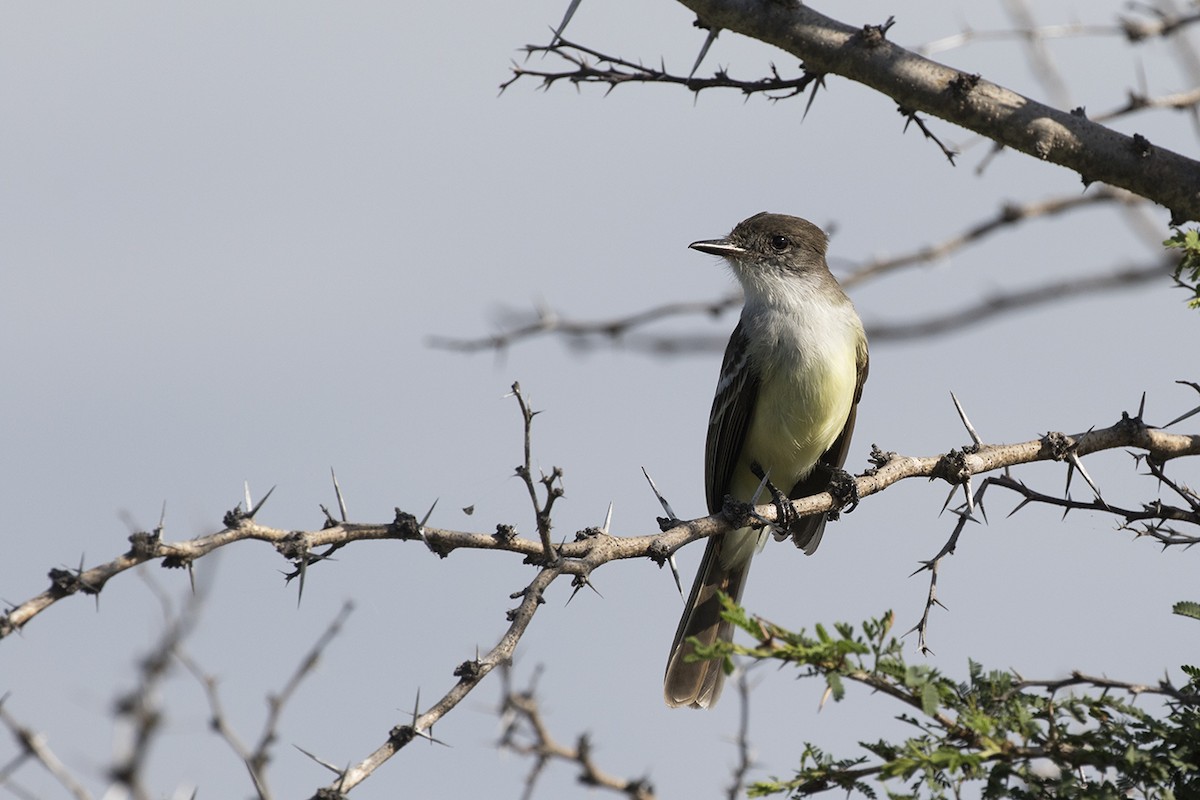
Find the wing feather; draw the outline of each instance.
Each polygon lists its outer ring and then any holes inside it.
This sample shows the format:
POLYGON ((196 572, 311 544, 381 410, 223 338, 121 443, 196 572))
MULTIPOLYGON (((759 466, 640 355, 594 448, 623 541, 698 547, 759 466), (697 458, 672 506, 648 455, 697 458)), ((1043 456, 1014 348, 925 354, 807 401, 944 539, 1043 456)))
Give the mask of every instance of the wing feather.
POLYGON ((739 322, 730 337, 725 353, 711 412, 707 438, 705 475, 707 506, 710 514, 718 513, 723 507, 725 498, 730 492, 733 471, 739 459, 740 451, 748 433, 761 381, 750 363, 741 322, 739 322))

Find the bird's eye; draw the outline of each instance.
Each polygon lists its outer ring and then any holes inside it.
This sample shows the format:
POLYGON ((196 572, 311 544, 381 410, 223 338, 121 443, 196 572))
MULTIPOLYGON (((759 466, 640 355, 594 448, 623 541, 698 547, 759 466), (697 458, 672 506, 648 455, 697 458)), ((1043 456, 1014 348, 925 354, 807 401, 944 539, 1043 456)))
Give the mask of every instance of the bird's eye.
POLYGON ((770 240, 770 247, 777 252, 783 252, 787 250, 791 244, 789 239, 783 235, 773 235, 770 240))

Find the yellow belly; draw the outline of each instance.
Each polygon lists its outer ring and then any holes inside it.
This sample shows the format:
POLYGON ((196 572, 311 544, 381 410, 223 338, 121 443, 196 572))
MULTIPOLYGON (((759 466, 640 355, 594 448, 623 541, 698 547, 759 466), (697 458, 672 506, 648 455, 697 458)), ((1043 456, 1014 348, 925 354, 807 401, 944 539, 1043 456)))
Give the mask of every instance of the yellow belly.
POLYGON ((760 389, 755 413, 732 478, 731 495, 739 501, 750 501, 760 482, 752 473, 750 465, 755 462, 768 472, 772 483, 785 493, 810 472, 822 453, 829 448, 840 434, 850 410, 854 396, 857 368, 855 351, 848 349, 789 375, 765 375, 760 389))
MULTIPOLYGON (((763 375, 755 412, 737 464, 731 477, 730 496, 745 503, 751 501, 761 482, 753 473, 750 466, 756 461, 767 474, 772 484, 786 494, 800 480, 808 475, 820 457, 840 435, 853 403, 857 377, 857 357, 854 348, 847 347, 844 352, 830 353, 818 363, 801 364, 787 375, 763 375)), ((724 564, 736 564, 750 558, 765 539, 765 531, 746 530, 729 534, 722 557, 724 564)), ((756 500, 759 505, 771 499, 765 493, 756 500)))

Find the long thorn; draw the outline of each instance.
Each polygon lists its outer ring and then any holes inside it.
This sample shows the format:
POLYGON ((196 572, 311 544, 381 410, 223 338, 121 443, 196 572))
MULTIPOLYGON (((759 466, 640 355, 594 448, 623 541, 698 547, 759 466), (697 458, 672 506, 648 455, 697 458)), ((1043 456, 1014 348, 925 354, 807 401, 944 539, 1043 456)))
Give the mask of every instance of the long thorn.
POLYGON ((709 28, 708 34, 704 43, 688 76, 689 80, 693 77, 707 54, 711 46, 715 41, 720 31, 717 27, 709 28))
POLYGON ((983 442, 970 421, 962 405, 952 390, 951 396, 956 409, 964 425, 976 446, 982 446, 983 442))
POLYGON ((668 557, 668 561, 674 581, 681 598, 683 598, 682 586, 679 572, 674 554, 668 557))
POLYGON ((341 521, 346 523, 347 519, 347 510, 343 495, 333 467, 331 467, 331 475, 335 490, 341 521))
POLYGON ((582 0, 572 0, 562 20, 559 25, 554 31, 550 47, 554 47, 558 42, 563 32, 568 25, 574 15, 582 0))
POLYGON ((648 473, 645 467, 642 468, 643 473, 668 517, 672 520, 679 519, 668 502, 658 489, 655 483, 648 473))

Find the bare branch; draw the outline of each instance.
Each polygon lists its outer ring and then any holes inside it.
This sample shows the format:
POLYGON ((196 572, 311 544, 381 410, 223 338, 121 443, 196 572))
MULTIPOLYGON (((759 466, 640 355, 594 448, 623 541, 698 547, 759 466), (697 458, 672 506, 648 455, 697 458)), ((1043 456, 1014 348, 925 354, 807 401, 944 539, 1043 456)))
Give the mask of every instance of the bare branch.
POLYGON ((1157 500, 1143 504, 1141 509, 1133 509, 1116 506, 1099 499, 1083 501, 1041 493, 1010 476, 1001 475, 985 478, 985 484, 998 486, 1017 493, 1024 499, 1012 513, 1031 503, 1035 503, 1062 508, 1067 512, 1074 510, 1089 510, 1113 514, 1123 519, 1122 528, 1133 532, 1136 536, 1154 539, 1164 546, 1190 546, 1200 543, 1200 535, 1183 533, 1168 524, 1172 522, 1181 522, 1193 525, 1200 524, 1200 511, 1195 508, 1186 509, 1169 505, 1157 500))
POLYGON ((1110 273, 1091 277, 1065 279, 1007 293, 1000 293, 982 299, 971 305, 940 315, 898 323, 872 323, 867 326, 868 338, 873 342, 909 340, 939 335, 977 325, 1008 312, 1061 302, 1065 299, 1120 290, 1169 277, 1174 266, 1165 255, 1159 262, 1147 266, 1131 265, 1120 268, 1110 273))
POLYGON ((754 764, 754 758, 749 740, 750 726, 750 705, 753 689, 749 677, 750 669, 741 667, 737 672, 737 686, 739 701, 739 719, 736 743, 738 759, 733 771, 733 777, 726 794, 728 800, 738 800, 742 795, 747 782, 747 777, 754 764))
POLYGON ((502 735, 498 743, 499 747, 533 759, 533 764, 526 779, 525 799, 531 797, 537 780, 549 764, 555 761, 564 761, 578 766, 578 782, 590 787, 610 790, 624 795, 632 800, 652 800, 656 796, 648 778, 622 779, 602 770, 594 761, 589 737, 585 733, 579 736, 574 747, 562 744, 553 737, 543 716, 532 687, 520 693, 507 687, 501 705, 501 716, 505 723, 502 735))
MULTIPOLYGON (((1099 181, 1128 190, 1170 209, 1172 225, 1200 219, 1200 195, 1193 190, 1200 182, 1200 162, 1157 146, 1141 135, 1127 136, 1086 118, 1084 114, 1055 109, 974 75, 968 75, 899 46, 887 39, 888 25, 853 27, 832 19, 803 4, 747 4, 738 0, 679 0, 695 13, 704 28, 730 30, 783 49, 804 62, 805 76, 788 88, 792 95, 801 92, 816 76, 835 73, 889 96, 908 113, 925 112, 989 138, 998 144, 1079 173, 1086 186, 1099 181)), ((694 91, 709 87, 706 82, 658 73, 633 62, 576 45, 569 45, 583 55, 564 55, 576 70, 546 74, 518 71, 502 89, 524 74, 540 77, 546 87, 561 79, 607 83, 608 90, 628 81, 678 83, 694 91), (593 69, 585 57, 591 57, 611 66, 593 69)), ((1161 19, 1152 23, 1127 23, 1126 35, 1133 39, 1154 35, 1190 22, 1182 19, 1165 22, 1161 19)), ((713 85, 728 85, 728 77, 719 72, 713 85)), ((757 82, 760 92, 774 79, 757 82)))
POLYGON ((495 335, 478 339, 458 339, 447 337, 432 337, 427 341, 431 346, 463 352, 502 349, 521 340, 545 334, 557 333, 576 338, 599 336, 614 339, 620 338, 630 331, 656 321, 675 316, 709 315, 716 317, 741 303, 741 295, 733 294, 715 301, 699 302, 680 302, 664 304, 614 320, 591 322, 570 320, 550 311, 539 309, 531 321, 517 320, 511 329, 495 335))
POLYGON ((6 696, 0 699, 0 719, 10 730, 22 751, 18 757, 0 769, 0 785, 10 786, 9 777, 16 769, 28 759, 32 759, 43 766, 63 787, 75 800, 92 800, 92 796, 86 789, 70 772, 49 747, 41 734, 19 723, 5 706, 6 696))
POLYGON ((115 783, 126 788, 128 793, 139 800, 147 800, 154 795, 144 786, 143 776, 153 742, 160 733, 163 721, 161 706, 160 687, 171 670, 174 654, 195 627, 207 596, 208 583, 203 583, 188 594, 181 610, 177 614, 166 591, 146 573, 141 572, 148 586, 158 599, 166 622, 164 630, 153 649, 138 660, 138 679, 134 687, 115 699, 114 706, 118 720, 124 722, 130 730, 129 741, 124 753, 115 758, 108 772, 115 783))
MULTIPOLYGON (((1115 23, 1073 23, 1017 27, 1006 29, 982 31, 967 27, 962 32, 936 40, 914 48, 919 54, 930 55, 961 47, 977 42, 1045 40, 1065 38, 1096 37, 1122 37, 1135 44, 1153 38, 1164 38, 1179 30, 1200 20, 1200 14, 1195 13, 1179 14, 1165 13, 1155 8, 1153 15, 1140 18, 1120 15, 1115 23)), ((1141 10, 1148 11, 1143 5, 1141 10)))
POLYGON ((977 243, 1026 221, 1057 216, 1089 206, 1113 203, 1134 205, 1144 202, 1135 195, 1109 187, 1100 186, 1086 194, 1071 195, 1024 203, 1003 203, 995 215, 971 226, 961 233, 947 238, 939 242, 891 257, 872 260, 854 268, 841 281, 845 287, 852 287, 871 279, 904 268, 925 264, 945 258, 968 245, 977 243))
POLYGON ((537 529, 542 543, 544 563, 552 563, 556 558, 553 542, 550 537, 552 526, 551 513, 555 500, 562 496, 562 469, 554 466, 549 474, 542 472, 538 481, 542 485, 545 495, 545 501, 539 500, 537 487, 532 474, 532 422, 537 413, 526 403, 518 382, 513 382, 511 389, 512 395, 516 398, 522 415, 524 430, 524 463, 516 468, 516 473, 524 482, 534 509, 537 529))
POLYGON ((268 800, 272 797, 266 778, 266 768, 271 756, 271 749, 278 739, 278 728, 283 710, 304 679, 313 672, 321 655, 340 631, 353 608, 353 603, 347 602, 302 660, 279 693, 268 696, 268 713, 258 740, 252 748, 243 742, 231 725, 223 707, 216 677, 204 671, 195 659, 178 647, 174 653, 201 685, 208 700, 212 727, 226 742, 245 766, 260 800, 268 800))
MULTIPOLYGON (((473 339, 430 337, 430 346, 461 352, 503 349, 529 338, 553 334, 565 336, 573 346, 596 346, 598 342, 620 340, 628 349, 659 354, 720 351, 726 345, 725 337, 678 334, 639 337, 631 334, 644 327, 673 317, 718 316, 741 305, 741 294, 733 293, 715 300, 665 303, 615 319, 590 321, 573 319, 551 310, 539 309, 531 314, 510 313, 500 333, 473 339)), ((1071 298, 1116 291, 1169 276, 1175 267, 1166 256, 1148 265, 1124 265, 1093 276, 1060 279, 1026 289, 999 293, 937 316, 904 322, 868 324, 868 334, 873 341, 905 340, 942 334, 974 325, 1003 314, 1071 298)), ((1144 206, 1144 200, 1126 192, 1102 185, 1084 195, 1074 195, 1024 203, 1004 203, 993 215, 944 240, 889 257, 870 260, 856 265, 840 279, 848 289, 903 269, 931 263, 1030 220, 1050 217, 1085 208, 1116 203, 1126 207, 1144 206)))
MULTIPOLYGON (((344 523, 310 531, 274 529, 242 516, 226 515, 231 527, 187 541, 173 542, 140 540, 133 550, 104 564, 75 571, 52 570, 52 588, 13 607, 0 616, 0 638, 8 636, 62 598, 79 593, 94 594, 112 577, 148 560, 161 560, 166 567, 178 567, 234 542, 254 540, 272 543, 280 554, 294 562, 319 547, 344 546, 354 541, 387 539, 423 541, 431 551, 444 558, 457 549, 501 550, 521 555, 532 563, 542 563, 545 553, 543 542, 519 537, 511 527, 502 525, 492 534, 448 530, 429 527, 420 530, 415 517, 399 510, 391 523, 344 523)), ((1145 451, 1146 457, 1160 464, 1175 458, 1200 455, 1200 434, 1171 434, 1124 414, 1121 421, 1110 427, 1068 436, 1056 433, 1022 443, 979 446, 968 453, 954 451, 938 456, 918 457, 879 453, 874 467, 855 479, 859 497, 866 498, 901 480, 918 477, 941 479, 956 485, 973 476, 1021 464, 1043 461, 1063 461, 1071 451, 1080 457, 1103 450, 1133 448, 1145 451)), ((558 558, 553 574, 588 575, 598 566, 611 561, 647 557, 661 564, 682 545, 739 527, 719 514, 679 523, 667 531, 632 537, 618 537, 593 529, 555 547, 558 558)), ((794 501, 791 507, 797 516, 829 512, 838 502, 827 492, 794 501)), ((755 518, 766 524, 776 522, 777 509, 773 503, 755 508, 755 518)), ((1186 515, 1171 519, 1193 521, 1186 515)))
MULTIPOLYGON (((924 120, 919 117, 916 112, 901 105, 897 109, 900 114, 907 118, 904 128, 906 132, 910 123, 916 124, 926 139, 934 142, 939 148, 951 165, 955 165, 955 159, 958 154, 956 150, 947 146, 933 133, 924 120)), ((968 80, 972 81, 977 80, 979 76, 971 76, 968 80)))
MULTIPOLYGON (((546 542, 519 537, 509 526, 499 526, 495 534, 443 530, 422 525, 413 516, 397 511, 396 520, 387 524, 336 523, 311 531, 283 531, 263 525, 244 512, 226 514, 226 530, 184 542, 163 542, 160 534, 133 534, 134 550, 104 565, 56 575, 53 589, 8 610, 0 619, 0 634, 13 633, 58 599, 75 593, 99 590, 107 580, 137 563, 157 559, 167 566, 182 566, 233 542, 251 539, 270 542, 291 562, 307 563, 315 549, 345 546, 353 541, 379 539, 418 540, 442 558, 461 548, 509 551, 540 567, 532 582, 511 597, 521 602, 508 614, 510 625, 490 651, 460 664, 454 672, 458 680, 433 704, 421 712, 419 701, 410 721, 394 726, 383 743, 365 759, 341 771, 335 782, 313 796, 339 796, 360 783, 415 738, 433 739, 432 726, 460 703, 494 668, 510 662, 517 645, 532 621, 548 587, 562 575, 572 575, 580 587, 598 566, 617 560, 649 558, 661 566, 680 546, 746 525, 746 519, 731 520, 721 514, 675 523, 666 530, 641 536, 621 537, 601 529, 589 529, 554 547, 554 561, 546 563, 546 542)), ((1140 418, 1124 415, 1116 425, 1069 436, 1054 432, 1034 441, 996 445, 981 444, 937 456, 919 458, 876 452, 872 457, 873 468, 854 479, 859 498, 866 498, 905 478, 933 478, 968 487, 972 476, 1036 461, 1065 461, 1116 448, 1138 448, 1155 477, 1162 477, 1162 465, 1174 458, 1200 455, 1200 434, 1172 434, 1145 424, 1140 418)), ((261 798, 269 796, 260 774, 281 708, 339 624, 340 617, 294 675, 276 701, 260 742, 252 749, 239 741, 227 727, 222 733, 250 768, 261 798)), ((1200 501, 1184 487, 1171 483, 1172 490, 1191 499, 1188 508, 1171 507, 1158 502, 1135 513, 1097 503, 1095 509, 1155 523, 1168 521, 1200 526, 1200 501)), ((827 492, 792 501, 792 513, 800 516, 830 511, 840 502, 827 492)), ((781 510, 773 502, 750 511, 751 524, 774 524, 781 510)), ((954 533, 930 564, 931 571, 953 549, 969 514, 961 511, 954 533)), ((1192 544, 1197 537, 1169 539, 1162 535, 1154 537, 1165 544, 1192 544)), ((223 719, 215 690, 209 693, 215 721, 223 719)), ((1014 488, 1005 476, 989 478, 979 492, 992 483, 1014 488)), ((522 399, 521 405, 527 425, 532 413, 522 399)), ((587 756, 585 742, 575 749, 581 760, 587 756)), ((936 599, 932 582, 926 616, 936 599)), ((1037 495, 1026 494, 1026 502, 1041 500, 1037 495)), ((172 644, 161 652, 177 650, 172 644)), ((175 634, 164 641, 178 641, 175 634)))
POLYGON ((554 55, 570 65, 566 70, 541 70, 514 63, 511 70, 513 76, 499 86, 501 93, 522 78, 535 78, 541 81, 542 88, 549 88, 561 80, 576 85, 593 83, 606 86, 608 91, 626 83, 648 83, 682 85, 697 94, 706 89, 722 88, 737 89, 745 95, 763 94, 773 102, 798 95, 821 76, 806 72, 798 78, 783 78, 772 64, 770 77, 756 80, 739 80, 732 78, 723 70, 718 70, 712 78, 695 78, 694 73, 715 36, 711 32, 690 75, 673 74, 661 68, 654 68, 616 56, 608 55, 579 44, 559 38, 547 46, 529 45, 523 48, 527 59, 533 55, 554 55))
POLYGON ((395 726, 389 733, 386 741, 365 759, 350 767, 333 783, 313 795, 313 800, 349 791, 371 775, 379 767, 416 738, 428 735, 435 723, 452 710, 496 667, 510 662, 516 646, 531 622, 538 607, 542 604, 544 591, 563 572, 561 559, 559 564, 542 568, 532 582, 523 590, 511 596, 522 600, 517 608, 509 612, 510 626, 494 647, 485 655, 462 663, 454 671, 458 682, 423 713, 415 714, 410 723, 395 726))
MULTIPOLYGON (((555 314, 539 314, 539 321, 514 327, 509 331, 478 339, 440 339, 434 345, 465 352, 489 349, 502 349, 526 339, 542 335, 565 334, 574 346, 599 346, 600 342, 620 337, 624 349, 658 355, 720 352, 727 343, 727 334, 635 334, 634 328, 676 316, 715 312, 740 306, 741 297, 735 295, 711 303, 671 304, 657 306, 615 321, 578 321, 555 314)), ((966 329, 1012 312, 1088 296, 1123 290, 1169 277, 1175 266, 1167 255, 1152 264, 1120 266, 1105 274, 1052 281, 1024 289, 998 293, 945 313, 901 322, 869 322, 866 326, 867 337, 874 343, 920 339, 966 329)))

